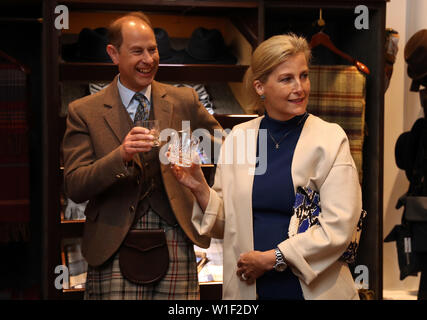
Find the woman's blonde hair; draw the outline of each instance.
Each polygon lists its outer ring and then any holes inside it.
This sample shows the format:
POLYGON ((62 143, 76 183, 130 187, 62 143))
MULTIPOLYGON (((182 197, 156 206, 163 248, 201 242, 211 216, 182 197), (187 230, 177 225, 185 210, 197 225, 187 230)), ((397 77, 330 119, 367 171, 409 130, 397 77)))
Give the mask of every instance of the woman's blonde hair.
POLYGON ((304 53, 308 65, 311 59, 311 50, 305 38, 304 38, 291 33, 283 35, 276 35, 266 40, 259 45, 253 53, 250 66, 245 74, 244 81, 249 96, 250 105, 255 107, 255 111, 261 116, 264 112, 264 104, 260 97, 255 90, 253 86, 253 81, 258 80, 265 84, 269 76, 277 66, 285 61, 290 57, 300 53, 304 53))

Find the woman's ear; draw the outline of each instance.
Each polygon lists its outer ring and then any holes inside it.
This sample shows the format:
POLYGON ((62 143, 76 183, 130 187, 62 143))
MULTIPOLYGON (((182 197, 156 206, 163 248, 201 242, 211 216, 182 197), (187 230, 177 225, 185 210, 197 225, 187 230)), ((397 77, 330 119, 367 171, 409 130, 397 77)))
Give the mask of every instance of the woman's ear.
POLYGON ((111 44, 108 44, 106 48, 106 50, 107 52, 114 64, 119 64, 119 53, 115 46, 111 44))
POLYGON ((256 80, 253 82, 253 86, 258 95, 261 96, 264 94, 264 87, 260 80, 256 80))

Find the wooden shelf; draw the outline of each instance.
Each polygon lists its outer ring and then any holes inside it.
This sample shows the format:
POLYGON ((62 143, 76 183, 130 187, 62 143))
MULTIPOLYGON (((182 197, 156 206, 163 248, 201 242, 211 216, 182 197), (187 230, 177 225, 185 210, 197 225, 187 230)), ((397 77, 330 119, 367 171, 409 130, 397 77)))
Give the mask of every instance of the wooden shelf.
POLYGON ((60 2, 73 10, 101 10, 105 11, 114 10, 141 10, 148 11, 146 10, 155 11, 179 11, 187 13, 187 11, 216 9, 218 10, 241 9, 251 9, 259 7, 258 1, 211 1, 189 0, 180 1, 162 0, 125 0, 121 1, 113 0, 65 0, 60 2))
POLYGON ((82 219, 80 220, 70 220, 62 219, 62 216, 61 218, 61 224, 69 225, 76 224, 84 224, 85 222, 86 221, 82 219))
POLYGON ((64 219, 64 213, 65 212, 61 211, 60 228, 62 237, 65 238, 82 237, 85 220, 68 220, 64 219))
MULTIPOLYGON (((323 8, 350 8, 354 9, 358 5, 368 5, 383 4, 391 0, 361 0, 363 1, 357 0, 332 0, 322 3, 321 6, 323 8)), ((284 8, 307 8, 311 7, 319 9, 319 0, 305 0, 302 6, 300 0, 275 1, 274 1, 270 0, 271 1, 264 1, 265 7, 284 8)))
MULTIPOLYGON (((208 82, 241 82, 248 66, 242 65, 226 65, 204 64, 190 64, 186 65, 178 64, 160 64, 159 69, 156 76, 156 80, 161 81, 176 81, 199 82, 205 83, 207 79, 205 75, 209 74, 208 82)), ((111 81, 118 72, 117 66, 111 63, 96 63, 74 62, 62 62, 60 65, 59 76, 61 81, 111 81)))

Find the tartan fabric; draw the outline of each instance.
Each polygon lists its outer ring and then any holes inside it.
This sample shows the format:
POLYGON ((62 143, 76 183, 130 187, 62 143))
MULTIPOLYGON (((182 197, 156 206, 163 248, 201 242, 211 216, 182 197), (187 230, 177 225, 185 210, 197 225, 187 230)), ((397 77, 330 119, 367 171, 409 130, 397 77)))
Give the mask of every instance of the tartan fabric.
POLYGON ((27 112, 26 108, 27 104, 26 97, 27 99, 26 84, 26 74, 12 65, 0 64, 0 98, 1 96, 0 105, 0 129, 17 129, 18 132, 26 131, 27 127, 27 112))
POLYGON ((0 145, 0 163, 28 163, 28 134, 27 111, 27 99, 26 74, 12 65, 0 64, 0 133, 2 138, 0 145))
POLYGON ((339 66, 310 66, 310 73, 311 91, 307 109, 311 113, 329 122, 333 122, 339 124, 345 131, 349 139, 351 153, 356 165, 359 176, 359 180, 361 183, 363 174, 362 169, 364 133, 365 127, 365 93, 366 79, 364 75, 358 71, 355 66, 339 66))
POLYGON ((139 104, 136 111, 134 119, 134 123, 136 123, 136 121, 143 120, 147 120, 149 117, 149 109, 148 105, 149 101, 148 100, 143 94, 139 93, 135 93, 134 98, 135 99, 139 102, 139 104))
POLYGON ((166 232, 166 236, 169 252, 169 267, 167 273, 164 278, 155 284, 145 285, 139 285, 131 282, 124 278, 120 271, 119 262, 119 253, 117 253, 101 267, 94 267, 88 266, 87 278, 85 294, 85 299, 90 300, 94 299, 111 300, 194 300, 199 299, 199 290, 196 260, 193 245, 188 239, 180 227, 172 227, 167 224, 150 208, 147 214, 143 216, 133 225, 132 229, 153 229, 164 228, 166 232))
POLYGON ((7 243, 13 241, 29 241, 29 235, 30 207, 29 196, 30 192, 29 181, 29 143, 28 112, 27 108, 28 104, 27 74, 14 64, 0 62, 0 173, 3 179, 0 185, 0 243, 7 243))

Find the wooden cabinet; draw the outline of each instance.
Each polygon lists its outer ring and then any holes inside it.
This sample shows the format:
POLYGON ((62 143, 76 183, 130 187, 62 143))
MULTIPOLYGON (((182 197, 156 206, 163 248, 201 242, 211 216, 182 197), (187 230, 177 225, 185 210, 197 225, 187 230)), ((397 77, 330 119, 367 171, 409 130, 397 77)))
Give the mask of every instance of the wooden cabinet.
MULTIPOLYGON (((81 292, 64 292, 55 288, 55 267, 61 264, 61 239, 81 235, 83 223, 76 221, 64 221, 61 217, 61 192, 62 178, 60 146, 65 127, 65 118, 60 116, 61 100, 61 84, 66 83, 97 81, 111 81, 117 72, 116 66, 108 63, 65 62, 61 58, 61 42, 68 37, 75 36, 84 27, 94 28, 102 25, 106 26, 109 19, 128 11, 141 10, 149 16, 155 27, 165 28, 171 37, 188 37, 196 27, 203 26, 221 29, 227 44, 233 46, 233 52, 238 58, 238 65, 184 65, 173 65, 161 64, 156 79, 160 81, 214 83, 228 83, 236 99, 246 112, 250 112, 250 106, 245 105, 245 96, 241 81, 250 61, 251 52, 256 45, 272 35, 291 31, 311 37, 312 23, 318 18, 319 8, 324 8, 324 17, 336 45, 344 51, 350 52, 369 67, 371 73, 367 80, 366 105, 366 121, 367 133, 364 146, 363 204, 368 213, 368 219, 363 235, 357 264, 369 266, 369 288, 373 290, 377 299, 381 298, 382 286, 382 189, 384 69, 383 49, 385 24, 385 10, 386 0, 353 1, 347 0, 296 1, 292 0, 276 1, 200 1, 196 0, 180 1, 163 0, 159 1, 129 0, 67 0, 61 1, 49 0, 44 2, 43 60, 44 80, 44 129, 43 196, 44 218, 44 298, 82 298, 81 292), (369 30, 357 30, 354 26, 354 8, 362 3, 369 8, 369 30), (55 30, 55 6, 66 5, 70 13, 70 30, 55 30)), ((246 119, 217 114, 217 119, 227 128, 246 119)))

